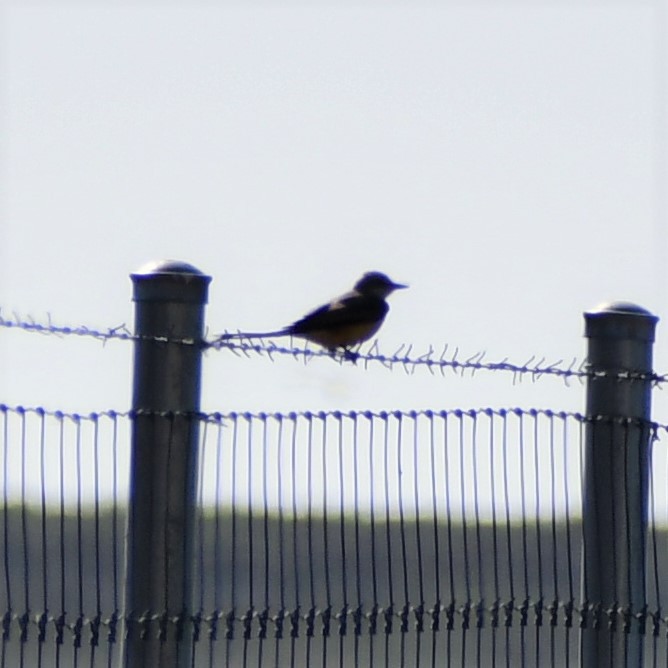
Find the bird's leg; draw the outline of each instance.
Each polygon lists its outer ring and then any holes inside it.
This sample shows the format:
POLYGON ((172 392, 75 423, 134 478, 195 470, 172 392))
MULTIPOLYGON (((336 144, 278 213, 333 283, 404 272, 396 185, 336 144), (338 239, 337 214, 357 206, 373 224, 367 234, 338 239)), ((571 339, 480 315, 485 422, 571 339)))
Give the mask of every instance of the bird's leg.
POLYGON ((350 361, 354 364, 356 364, 359 357, 359 353, 352 350, 351 346, 343 346, 343 359, 349 361, 350 361))

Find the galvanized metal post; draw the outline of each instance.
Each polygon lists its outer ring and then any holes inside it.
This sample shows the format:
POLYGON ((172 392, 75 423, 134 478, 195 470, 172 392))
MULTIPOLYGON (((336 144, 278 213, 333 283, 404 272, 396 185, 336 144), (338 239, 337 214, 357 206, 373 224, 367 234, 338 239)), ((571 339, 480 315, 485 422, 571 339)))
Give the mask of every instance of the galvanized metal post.
POLYGON ((184 262, 164 261, 143 267, 131 276, 134 286, 136 340, 134 362, 132 443, 128 524, 125 615, 127 627, 124 661, 127 668, 184 668, 191 665, 192 555, 198 457, 198 421, 204 312, 210 278, 184 262))
POLYGON ((589 608, 586 626, 582 631, 580 664, 584 667, 641 667, 643 658, 643 630, 642 615, 645 611, 645 546, 647 523, 650 432, 649 428, 652 361, 652 348, 657 317, 639 306, 620 302, 606 305, 585 314, 589 369, 592 373, 587 382, 587 394, 583 504, 584 539, 582 597, 589 608))

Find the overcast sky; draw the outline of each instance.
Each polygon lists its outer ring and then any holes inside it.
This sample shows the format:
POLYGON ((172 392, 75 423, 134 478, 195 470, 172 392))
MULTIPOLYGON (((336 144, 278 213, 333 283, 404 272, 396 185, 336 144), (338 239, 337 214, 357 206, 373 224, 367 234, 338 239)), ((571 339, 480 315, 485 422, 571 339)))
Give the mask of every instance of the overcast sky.
MULTIPOLYGON (((412 343, 415 356, 446 344, 463 359, 485 350, 489 360, 583 360, 583 311, 609 299, 632 300, 663 316, 668 294, 666 219, 666 15, 664 2, 444 3, 333 3, 305 4, 152 2, 115 3, 4 2, 0 3, 0 304, 3 314, 103 329, 133 322, 129 273, 147 261, 166 257, 186 260, 213 277, 207 314, 208 331, 276 329, 352 285, 365 270, 380 270, 412 287, 391 297, 391 310, 378 339, 382 353, 412 343)), ((305 365, 290 358, 244 359, 220 350, 205 359, 203 408, 210 410, 395 409, 519 406, 583 410, 583 386, 550 378, 514 384, 511 375, 479 373, 473 379, 337 365, 326 358, 305 365)), ((131 343, 41 336, 0 330, 1 402, 81 412, 129 407, 131 343)), ((668 372, 668 338, 659 322, 656 362, 658 372, 668 372)), ((659 395, 657 419, 668 423, 659 395)))
MULTIPOLYGON (((277 328, 349 286, 367 269, 379 269, 412 288, 393 297, 391 313, 379 337, 383 352, 412 342, 418 352, 447 343, 466 357, 484 349, 490 359, 569 358, 583 356, 581 312, 606 299, 631 299, 661 315, 666 298, 665 15, 659 3, 564 3, 396 4, 304 5, 161 3, 110 4, 6 2, 2 3, 0 61, 1 279, 3 312, 103 328, 133 321, 128 274, 150 259, 170 257, 186 260, 213 276, 207 320, 210 330, 277 328)), ((210 355, 205 368, 206 405, 213 409, 373 406, 515 403, 517 388, 482 373, 473 383, 340 368, 326 360, 304 367, 291 361, 237 360, 226 352, 210 355)), ((129 345, 46 339, 2 331, 3 400, 83 411, 127 406, 129 345), (90 378, 91 363, 105 382, 90 378)), ((552 406, 561 384, 549 379, 530 389, 536 402, 552 406)), ((667 358, 659 337, 657 360, 667 358)))

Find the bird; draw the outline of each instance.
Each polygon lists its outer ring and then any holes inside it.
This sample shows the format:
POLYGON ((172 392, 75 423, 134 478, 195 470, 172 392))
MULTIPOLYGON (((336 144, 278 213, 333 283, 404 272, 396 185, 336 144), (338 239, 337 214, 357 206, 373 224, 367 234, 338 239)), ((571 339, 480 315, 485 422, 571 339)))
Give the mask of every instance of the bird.
POLYGON ((371 271, 364 274, 355 284, 352 290, 315 309, 290 325, 279 330, 262 333, 246 333, 242 332, 223 335, 222 339, 239 338, 265 338, 285 336, 299 337, 315 343, 333 353, 341 348, 346 356, 352 355, 351 349, 372 337, 381 327, 389 309, 386 299, 394 290, 405 289, 407 285, 394 282, 386 274, 376 271, 371 271))

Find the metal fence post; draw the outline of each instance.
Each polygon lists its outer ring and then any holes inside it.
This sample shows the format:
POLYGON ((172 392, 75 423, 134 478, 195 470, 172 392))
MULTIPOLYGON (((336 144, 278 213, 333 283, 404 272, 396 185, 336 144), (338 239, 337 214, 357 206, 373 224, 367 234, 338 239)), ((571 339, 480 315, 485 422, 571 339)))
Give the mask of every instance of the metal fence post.
POLYGON ((143 267, 132 275, 135 305, 135 330, 132 441, 128 522, 125 609, 127 634, 124 651, 124 665, 128 668, 183 668, 191 665, 192 552, 195 504, 202 346, 204 311, 210 278, 188 264, 174 261, 164 261, 143 267))
POLYGON ((588 607, 585 626, 582 630, 580 663, 583 668, 641 667, 643 658, 643 614, 645 610, 645 546, 647 523, 650 432, 650 405, 652 361, 652 348, 657 317, 639 306, 620 302, 606 305, 585 314, 589 369, 592 373, 587 382, 583 508, 584 535, 582 600, 588 607))

